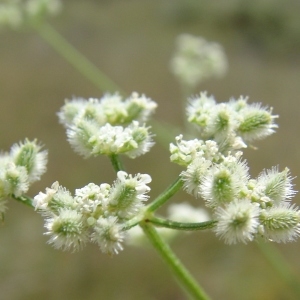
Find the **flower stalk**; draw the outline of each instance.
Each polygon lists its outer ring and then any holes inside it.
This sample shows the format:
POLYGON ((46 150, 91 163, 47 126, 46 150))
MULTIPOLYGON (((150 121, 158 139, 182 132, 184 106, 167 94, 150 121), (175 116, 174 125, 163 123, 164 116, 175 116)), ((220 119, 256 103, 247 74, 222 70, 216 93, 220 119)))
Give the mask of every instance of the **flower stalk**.
POLYGON ((140 227, 141 226, 145 234, 148 238, 152 245, 160 255, 165 262, 169 267, 179 283, 183 288, 189 296, 196 300, 209 300, 209 297, 199 285, 195 279, 185 267, 174 253, 170 248, 164 241, 157 232, 154 227, 154 226, 145 221, 140 223, 140 227))
POLYGON ((161 227, 178 230, 189 231, 204 230, 209 229, 214 227, 217 222, 218 221, 213 220, 204 222, 192 223, 177 222, 175 221, 165 219, 152 216, 144 220, 147 222, 154 224, 157 227, 161 227))

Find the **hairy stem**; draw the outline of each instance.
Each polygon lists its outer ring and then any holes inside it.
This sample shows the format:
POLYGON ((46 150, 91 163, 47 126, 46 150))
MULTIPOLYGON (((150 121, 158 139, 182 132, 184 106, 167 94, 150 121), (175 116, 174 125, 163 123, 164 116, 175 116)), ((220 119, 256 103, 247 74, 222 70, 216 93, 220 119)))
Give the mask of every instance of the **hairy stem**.
POLYGON ((204 222, 192 223, 188 223, 178 222, 166 219, 155 217, 154 216, 146 219, 145 221, 153 224, 157 227, 163 227, 172 229, 188 231, 203 230, 213 228, 217 222, 218 221, 212 220, 204 222))

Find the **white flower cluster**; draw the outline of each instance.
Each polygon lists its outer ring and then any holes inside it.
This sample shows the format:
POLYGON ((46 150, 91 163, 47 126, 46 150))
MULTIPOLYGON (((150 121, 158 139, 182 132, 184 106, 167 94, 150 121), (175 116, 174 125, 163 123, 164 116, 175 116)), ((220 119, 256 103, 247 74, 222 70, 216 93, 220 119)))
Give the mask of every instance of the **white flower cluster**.
POLYGON ((47 151, 41 151, 41 146, 37 144, 36 140, 32 141, 26 139, 23 143, 15 144, 11 147, 10 153, 0 153, 0 212, 1 216, 5 212, 7 199, 9 196, 20 197, 28 191, 29 185, 40 179, 40 176, 46 171, 47 157, 47 151))
POLYGON ((67 129, 67 134, 68 140, 75 151, 85 157, 102 154, 107 155, 125 154, 131 158, 134 158, 148 152, 153 145, 152 137, 148 128, 144 124, 155 110, 158 104, 143 95, 139 96, 135 91, 130 97, 124 100, 117 94, 107 94, 100 99, 91 98, 87 100, 81 98, 77 98, 66 102, 58 114, 60 121, 67 129))
POLYGON ((34 199, 33 204, 36 210, 46 217, 46 221, 45 226, 47 230, 46 234, 50 236, 49 243, 56 248, 61 248, 65 250, 73 249, 74 251, 79 249, 88 241, 97 243, 102 251, 109 254, 116 254, 123 249, 122 245, 125 235, 124 224, 129 220, 138 215, 141 211, 145 202, 148 198, 147 194, 150 190, 147 184, 151 182, 151 177, 146 174, 138 174, 134 176, 130 175, 123 171, 118 171, 117 178, 113 185, 105 184, 98 185, 91 183, 80 189, 76 189, 74 198, 70 192, 56 182, 49 188, 47 188, 45 193, 40 192, 34 199))
POLYGON ((171 160, 179 164, 188 166, 186 170, 181 173, 181 177, 184 183, 184 190, 196 197, 200 196, 204 199, 206 206, 212 208, 217 223, 214 229, 217 235, 224 239, 229 244, 240 242, 246 243, 260 236, 275 242, 287 242, 292 241, 300 235, 300 213, 298 207, 289 202, 295 193, 292 183, 292 179, 287 168, 281 172, 276 168, 262 172, 256 179, 250 179, 247 163, 241 160, 242 152, 223 154, 219 152, 215 142, 209 141, 204 142, 199 140, 183 141, 181 135, 177 140, 178 146, 171 145, 171 160), (209 142, 213 147, 205 146, 209 142), (210 148, 212 152, 209 156, 210 148))
POLYGON ((241 96, 238 100, 232 99, 226 103, 216 103, 216 102, 213 96, 208 96, 206 92, 202 92, 197 96, 189 99, 189 104, 187 108, 187 113, 188 121, 193 124, 199 130, 200 138, 204 140, 213 140, 217 142, 220 150, 224 153, 230 150, 232 151, 247 147, 247 143, 256 140, 264 138, 274 132, 274 129, 278 127, 274 123, 274 119, 278 117, 277 115, 272 115, 272 110, 257 103, 251 104, 247 104, 247 99, 241 96))
POLYGON ((183 84, 193 88, 202 81, 211 77, 219 77, 224 75, 227 70, 227 59, 222 47, 217 43, 208 42, 201 37, 193 36, 189 34, 183 34, 177 37, 177 47, 173 58, 171 61, 171 70, 173 73, 183 84))
POLYGON ((60 0, 5 0, 0 3, 0 26, 8 26, 14 28, 14 29, 19 28, 25 23, 31 22, 38 19, 42 18, 46 15, 56 15, 61 10, 62 4, 60 0))

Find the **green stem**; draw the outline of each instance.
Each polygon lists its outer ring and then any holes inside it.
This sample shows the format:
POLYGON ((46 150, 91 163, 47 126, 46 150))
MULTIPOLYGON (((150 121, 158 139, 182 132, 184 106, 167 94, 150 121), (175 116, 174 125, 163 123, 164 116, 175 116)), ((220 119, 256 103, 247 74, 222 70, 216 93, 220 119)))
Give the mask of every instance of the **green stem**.
POLYGON ((297 280, 298 276, 295 273, 290 266, 290 265, 278 250, 275 246, 267 242, 262 241, 258 241, 257 245, 265 257, 276 271, 282 279, 287 284, 297 297, 297 299, 300 299, 300 287, 299 280, 297 280))
POLYGON ((88 80, 90 81, 97 87, 104 92, 114 92, 119 91, 120 93, 124 93, 120 87, 102 72, 83 55, 76 49, 67 41, 50 25, 44 22, 40 23, 33 27, 46 42, 59 54, 67 61, 88 80))
POLYGON ((32 208, 34 208, 33 203, 33 202, 32 198, 31 198, 27 196, 23 196, 17 197, 13 195, 12 194, 12 198, 32 208))
POLYGON ((110 160, 115 171, 117 172, 125 169, 124 168, 124 167, 118 155, 113 155, 109 156, 110 158, 110 160))
POLYGON ((201 300, 208 300, 210 299, 199 285, 194 278, 181 262, 170 248, 160 236, 152 225, 146 222, 141 222, 140 225, 144 231, 145 234, 148 238, 153 246, 161 256, 162 258, 167 264, 173 272, 173 273, 182 287, 187 293, 189 295, 194 299, 201 300))
POLYGON ((166 202, 177 192, 181 189, 183 185, 183 180, 182 182, 180 175, 173 184, 172 184, 162 193, 151 203, 147 206, 147 212, 153 212, 163 205, 166 202))
POLYGON ((218 221, 212 220, 204 222, 192 223, 188 223, 178 222, 166 219, 159 218, 154 216, 146 219, 145 221, 153 224, 158 227, 162 227, 179 230, 193 231, 196 230, 203 230, 211 228, 213 228, 217 222, 218 221))

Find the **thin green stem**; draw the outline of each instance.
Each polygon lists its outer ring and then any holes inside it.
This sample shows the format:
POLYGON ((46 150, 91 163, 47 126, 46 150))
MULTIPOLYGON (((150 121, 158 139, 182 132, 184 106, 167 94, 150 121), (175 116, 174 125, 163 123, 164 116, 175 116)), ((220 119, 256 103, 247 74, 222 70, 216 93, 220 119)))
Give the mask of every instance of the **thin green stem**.
POLYGON ((113 155, 109 156, 109 157, 113 167, 116 172, 123 170, 124 170, 124 167, 121 160, 120 161, 120 157, 117 155, 113 155))
POLYGON ((275 246, 267 242, 262 241, 260 240, 257 244, 258 247, 261 251, 265 257, 276 271, 282 279, 290 288, 297 297, 297 299, 300 299, 300 286, 299 282, 298 277, 295 273, 290 266, 290 265, 275 246))
POLYGON ((39 23, 33 27, 44 40, 59 54, 67 61, 88 80, 90 81, 97 87, 104 92, 114 92, 119 91, 120 93, 124 93, 121 88, 100 70, 93 64, 82 54, 76 49, 67 41, 50 25, 45 22, 39 23))
POLYGON ((182 181, 180 176, 175 180, 176 181, 172 184, 163 192, 151 203, 147 206, 147 212, 153 212, 163 205, 166 202, 177 192, 181 189, 183 185, 183 181, 182 181))
POLYGON ((146 222, 141 222, 140 225, 144 231, 145 234, 148 238, 153 246, 161 256, 164 261, 165 261, 172 271, 174 275, 182 287, 192 299, 199 300, 208 300, 210 299, 204 291, 199 285, 194 278, 181 262, 170 248, 160 236, 152 225, 146 222))
POLYGON ((172 229, 190 231, 199 230, 203 230, 213 228, 217 222, 218 221, 212 220, 204 222, 192 223, 190 223, 178 222, 166 219, 155 217, 154 216, 147 218, 145 221, 153 224, 158 227, 163 227, 172 229))
POLYGON ((12 194, 12 198, 32 208, 34 208, 33 203, 33 202, 32 198, 29 197, 24 195, 19 197, 17 197, 13 195, 12 194))

